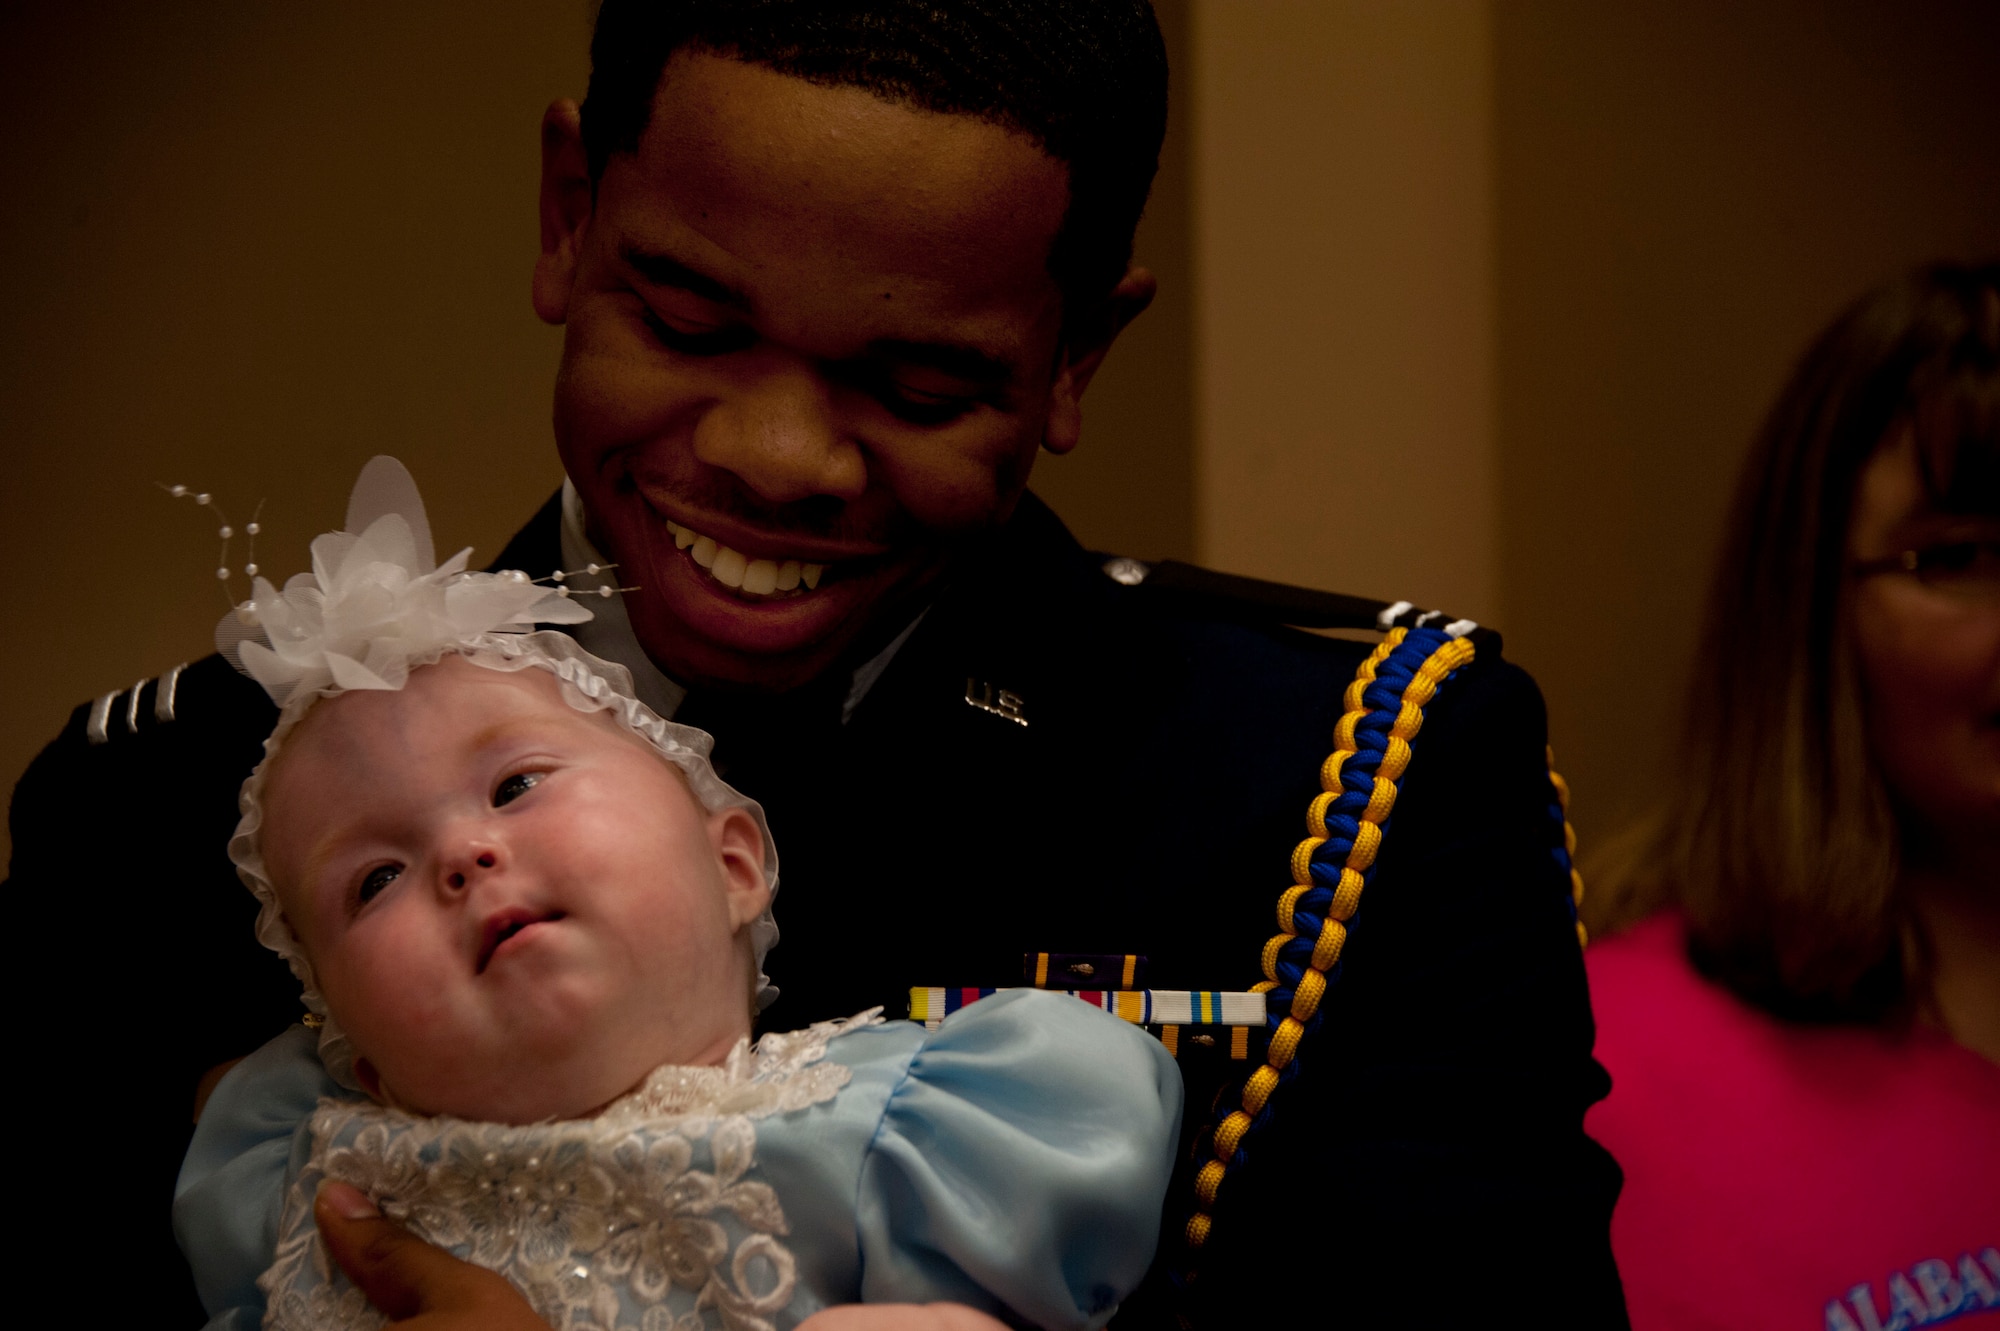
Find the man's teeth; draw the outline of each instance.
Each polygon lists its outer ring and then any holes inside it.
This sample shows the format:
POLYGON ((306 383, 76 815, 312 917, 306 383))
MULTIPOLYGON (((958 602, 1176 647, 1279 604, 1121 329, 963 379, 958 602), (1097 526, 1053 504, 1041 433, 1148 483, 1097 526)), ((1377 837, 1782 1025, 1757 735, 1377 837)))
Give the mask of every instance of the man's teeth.
POLYGON ((826 565, 792 560, 754 559, 669 520, 667 526, 679 549, 687 550, 694 562, 727 587, 753 595, 766 595, 794 591, 802 585, 808 590, 816 589, 826 565))

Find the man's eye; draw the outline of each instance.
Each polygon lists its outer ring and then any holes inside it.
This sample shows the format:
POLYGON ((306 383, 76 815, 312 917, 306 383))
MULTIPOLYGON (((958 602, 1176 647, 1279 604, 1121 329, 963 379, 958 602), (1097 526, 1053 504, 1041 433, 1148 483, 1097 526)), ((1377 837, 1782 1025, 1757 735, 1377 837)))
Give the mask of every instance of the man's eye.
POLYGON ((735 324, 697 332, 684 331, 671 325, 649 307, 642 310, 642 317, 651 333, 666 348, 680 354, 695 356, 715 356, 742 350, 750 346, 756 339, 755 331, 745 325, 735 324))
POLYGON ((976 403, 975 398, 921 393, 888 385, 873 394, 891 414, 906 422, 921 426, 943 426, 966 414, 976 403))
POLYGON ((511 775, 500 782, 493 795, 493 806, 497 808, 507 805, 541 782, 545 774, 537 772, 525 772, 511 775))
POLYGON ((392 864, 386 864, 370 870, 361 882, 357 895, 360 902, 364 905, 376 897, 399 877, 403 866, 392 864))
POLYGON ((891 414, 901 420, 918 426, 933 427, 949 424, 963 416, 986 399, 975 393, 926 390, 901 381, 891 367, 864 362, 855 364, 830 367, 830 376, 872 398, 891 414))

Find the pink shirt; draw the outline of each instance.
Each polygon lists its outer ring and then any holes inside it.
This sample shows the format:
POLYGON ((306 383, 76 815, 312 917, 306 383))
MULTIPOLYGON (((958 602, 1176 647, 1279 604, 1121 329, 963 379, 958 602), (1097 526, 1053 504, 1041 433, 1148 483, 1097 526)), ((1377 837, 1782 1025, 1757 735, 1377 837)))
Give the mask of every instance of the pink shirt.
POLYGON ((1786 1023, 1753 1008, 1696 974, 1685 957, 1681 922, 1666 916, 1589 946, 1586 955, 1598 1027, 1597 1055, 1613 1078, 1613 1092, 1588 1115, 1587 1130, 1620 1161, 1627 1179, 1611 1227, 1635 1331, 1681 1328, 1825 1331, 1898 1331, 1952 1321, 1969 1329, 2000 1325, 2000 1067, 1926 1029, 1897 1034, 1870 1027, 1812 1027, 1786 1023))

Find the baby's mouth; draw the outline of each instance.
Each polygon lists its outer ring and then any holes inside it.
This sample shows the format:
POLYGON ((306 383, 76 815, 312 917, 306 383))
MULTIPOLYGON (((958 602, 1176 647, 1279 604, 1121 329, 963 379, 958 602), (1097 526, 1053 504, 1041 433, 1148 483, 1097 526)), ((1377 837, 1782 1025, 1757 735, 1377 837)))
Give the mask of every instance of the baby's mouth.
POLYGON ((476 964, 476 974, 483 974, 499 949, 517 935, 533 926, 564 919, 564 912, 540 912, 519 908, 510 908, 496 913, 486 921, 482 934, 481 945, 476 964))
POLYGON ((790 559, 753 558, 670 519, 665 524, 679 549, 686 552, 694 565, 737 596, 755 599, 777 599, 804 596, 816 589, 829 568, 826 564, 790 559))

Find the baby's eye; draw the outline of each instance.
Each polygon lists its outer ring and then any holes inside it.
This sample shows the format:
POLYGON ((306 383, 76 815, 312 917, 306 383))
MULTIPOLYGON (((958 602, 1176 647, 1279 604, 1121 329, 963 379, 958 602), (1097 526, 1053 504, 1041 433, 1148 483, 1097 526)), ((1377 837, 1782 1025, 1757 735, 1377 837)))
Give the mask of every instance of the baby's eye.
POLYGON ((537 772, 525 772, 511 775, 500 782, 493 795, 493 807, 502 807, 516 799, 541 782, 545 774, 537 772))
POLYGON ((358 893, 358 899, 364 905, 378 895, 399 877, 403 866, 392 864, 387 864, 371 869, 362 881, 358 893))

